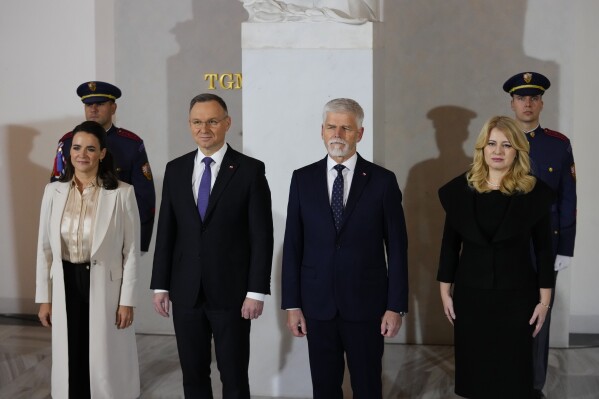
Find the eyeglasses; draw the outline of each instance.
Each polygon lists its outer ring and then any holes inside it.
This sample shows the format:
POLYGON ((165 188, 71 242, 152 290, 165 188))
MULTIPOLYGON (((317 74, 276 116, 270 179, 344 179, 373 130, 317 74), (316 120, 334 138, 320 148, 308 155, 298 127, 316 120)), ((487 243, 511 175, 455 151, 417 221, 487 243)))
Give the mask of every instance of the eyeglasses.
POLYGON ((227 118, 228 118, 228 115, 226 115, 222 118, 217 120, 218 119, 211 119, 205 122, 198 120, 191 120, 190 123, 193 127, 198 129, 205 125, 210 128, 214 128, 218 127, 221 122, 227 118))

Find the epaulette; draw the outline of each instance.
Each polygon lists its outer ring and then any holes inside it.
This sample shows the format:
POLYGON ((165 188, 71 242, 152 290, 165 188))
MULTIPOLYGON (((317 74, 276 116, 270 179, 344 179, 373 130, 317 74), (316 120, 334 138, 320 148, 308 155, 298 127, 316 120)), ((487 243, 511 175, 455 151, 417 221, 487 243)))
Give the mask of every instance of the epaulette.
POLYGON ((122 128, 117 128, 117 135, 139 142, 143 142, 143 140, 138 136, 134 133, 126 129, 122 128))
POLYGON ((59 143, 64 141, 73 137, 73 133, 72 132, 68 132, 59 139, 59 143))
POLYGON ((561 133, 553 130, 547 129, 549 128, 544 128, 545 133, 550 136, 553 137, 557 138, 565 142, 569 142, 570 141, 568 138, 568 137, 561 133))

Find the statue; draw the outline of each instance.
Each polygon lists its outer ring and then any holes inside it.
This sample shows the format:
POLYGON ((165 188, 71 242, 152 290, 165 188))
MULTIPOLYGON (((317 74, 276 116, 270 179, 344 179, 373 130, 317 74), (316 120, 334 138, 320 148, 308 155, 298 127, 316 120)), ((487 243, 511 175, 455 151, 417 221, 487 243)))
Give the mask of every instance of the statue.
POLYGON ((373 3, 373 0, 348 0, 326 1, 324 3, 335 3, 343 9, 343 3, 348 4, 344 11, 340 8, 318 7, 312 7, 305 5, 288 3, 284 1, 276 0, 240 0, 247 11, 249 15, 248 22, 322 22, 327 21, 359 25, 369 21, 376 21, 376 16, 371 6, 368 2, 373 3))

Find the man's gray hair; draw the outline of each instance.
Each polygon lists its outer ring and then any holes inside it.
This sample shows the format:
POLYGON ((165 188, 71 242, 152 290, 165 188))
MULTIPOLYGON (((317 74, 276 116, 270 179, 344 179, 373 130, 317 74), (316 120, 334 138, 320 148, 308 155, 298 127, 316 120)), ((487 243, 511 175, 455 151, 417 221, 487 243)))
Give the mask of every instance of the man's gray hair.
POLYGON ((327 113, 331 112, 334 113, 348 113, 354 115, 357 121, 358 127, 362 127, 362 123, 364 118, 364 113, 362 108, 355 100, 347 98, 338 98, 329 101, 324 107, 323 114, 323 122, 326 121, 327 113))

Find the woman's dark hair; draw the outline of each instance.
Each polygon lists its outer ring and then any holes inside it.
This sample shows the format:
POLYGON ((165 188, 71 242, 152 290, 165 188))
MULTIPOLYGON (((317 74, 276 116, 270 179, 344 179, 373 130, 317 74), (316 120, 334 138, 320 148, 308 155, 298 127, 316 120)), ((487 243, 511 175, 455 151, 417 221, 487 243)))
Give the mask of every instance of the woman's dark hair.
MULTIPOLYGON (((96 183, 101 183, 102 187, 108 190, 112 190, 118 188, 118 180, 114 165, 112 154, 106 146, 106 133, 104 129, 99 123, 92 121, 85 121, 74 128, 72 132, 73 140, 77 133, 81 132, 94 135, 98 139, 101 150, 106 148, 106 154, 99 164, 98 173, 96 177, 96 183)), ((70 153, 65 154, 65 172, 58 180, 62 182, 67 182, 72 180, 74 176, 74 167, 71 162, 70 153)))

